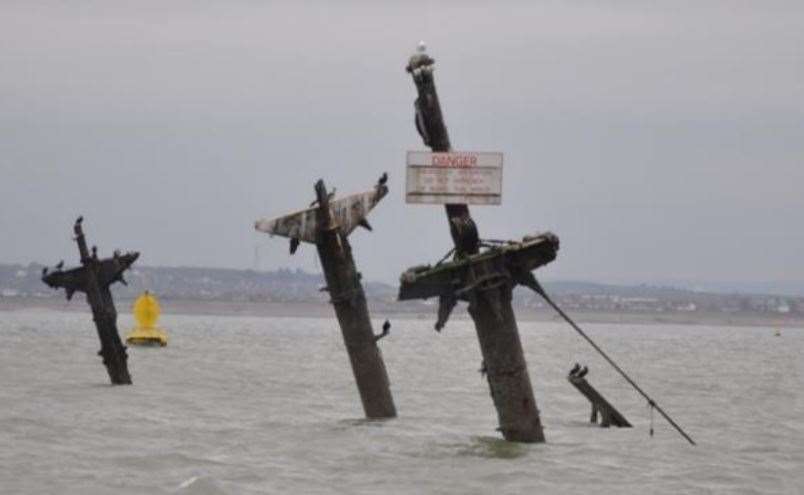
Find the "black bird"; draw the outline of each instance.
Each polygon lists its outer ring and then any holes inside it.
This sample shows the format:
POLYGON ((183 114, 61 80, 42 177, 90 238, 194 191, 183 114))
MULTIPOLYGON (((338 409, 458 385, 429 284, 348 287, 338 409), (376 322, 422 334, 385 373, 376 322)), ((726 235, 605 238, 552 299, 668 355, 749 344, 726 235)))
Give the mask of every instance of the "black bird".
POLYGON ((388 179, 388 177, 387 173, 384 172, 378 181, 378 184, 382 186, 385 185, 388 179))
POLYGON ((579 371, 581 367, 580 367, 579 363, 576 362, 574 366, 570 371, 569 374, 570 376, 575 375, 579 371))
POLYGON ((44 277, 46 276, 48 272, 48 268, 47 267, 43 267, 42 272, 42 277, 44 277))
POLYGON ((93 259, 97 259, 97 246, 93 245, 92 248, 92 257, 93 259))
POLYGON ((430 145, 430 140, 429 136, 423 116, 421 111, 417 105, 416 111, 414 119, 416 129, 422 138, 425 145, 430 145))
POLYGON ((62 269, 64 265, 64 261, 62 260, 54 267, 58 270, 60 270, 62 269))
POLYGON ((579 378, 583 378, 588 372, 589 371, 587 366, 584 366, 577 374, 576 376, 579 378))
POLYGON ((362 218, 358 223, 358 225, 369 231, 373 231, 373 229, 367 220, 368 219, 362 218))
POLYGON ((291 238, 290 241, 290 255, 294 254, 297 250, 299 246, 300 242, 300 240, 296 238, 291 238))
POLYGON ((390 321, 386 319, 382 327, 382 331, 379 335, 375 335, 374 338, 374 342, 376 342, 385 337, 388 335, 391 327, 390 321))
MULTIPOLYGON (((334 197, 336 192, 336 188, 333 188, 332 191, 327 194, 327 197, 330 202, 334 197)), ((319 203, 317 198, 316 200, 312 201, 309 206, 311 208, 319 203)))
POLYGON ((79 225, 83 222, 83 216, 79 216, 76 221, 75 223, 79 225))

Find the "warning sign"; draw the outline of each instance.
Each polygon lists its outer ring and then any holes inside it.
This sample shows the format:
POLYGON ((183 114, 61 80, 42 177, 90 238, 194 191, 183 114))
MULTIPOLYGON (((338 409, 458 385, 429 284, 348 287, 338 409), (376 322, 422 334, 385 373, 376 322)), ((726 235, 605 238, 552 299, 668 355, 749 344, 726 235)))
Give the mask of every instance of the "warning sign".
POLYGON ((503 154, 495 152, 439 152, 407 151, 406 202, 422 204, 454 204, 497 205, 501 204, 503 154))

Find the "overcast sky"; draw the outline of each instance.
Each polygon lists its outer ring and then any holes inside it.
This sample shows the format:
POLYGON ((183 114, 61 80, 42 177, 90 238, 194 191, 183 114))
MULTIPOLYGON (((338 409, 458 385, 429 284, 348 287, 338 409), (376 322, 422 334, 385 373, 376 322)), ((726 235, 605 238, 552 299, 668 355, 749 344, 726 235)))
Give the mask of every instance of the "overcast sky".
POLYGON ((511 238, 550 229, 562 239, 558 259, 543 272, 549 277, 625 283, 681 280, 793 282, 804 278, 804 2, 436 2, 129 2, 4 2, 0 11, 0 262, 53 262, 78 258, 70 236, 73 219, 83 213, 87 234, 105 255, 115 248, 140 250, 142 264, 273 269, 284 266, 320 270, 312 245, 289 258, 285 241, 254 232, 253 220, 302 208, 313 199, 313 182, 321 176, 340 193, 367 189, 387 170, 391 192, 370 217, 375 233, 357 231, 351 238, 358 264, 367 279, 392 281, 408 266, 438 259, 451 245, 442 207, 404 204, 405 150, 424 148, 413 126, 414 86, 403 66, 421 39, 437 62, 436 79, 453 145, 456 149, 502 151, 505 157, 503 206, 472 208, 483 238, 511 238))

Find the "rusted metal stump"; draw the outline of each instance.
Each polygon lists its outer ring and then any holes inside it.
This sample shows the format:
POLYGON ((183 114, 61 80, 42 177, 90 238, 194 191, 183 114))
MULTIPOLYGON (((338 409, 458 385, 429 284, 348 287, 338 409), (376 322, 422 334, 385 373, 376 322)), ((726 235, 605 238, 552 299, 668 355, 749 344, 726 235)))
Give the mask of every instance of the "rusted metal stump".
POLYGON ((49 272, 46 267, 42 272, 42 281, 52 288, 63 288, 66 292, 67 300, 71 299, 75 292, 84 292, 91 309, 101 345, 99 353, 107 370, 112 384, 119 385, 132 383, 127 364, 127 351, 120 338, 116 324, 117 314, 110 288, 113 283, 118 281, 126 284, 122 274, 139 258, 139 252, 130 252, 123 255, 116 251, 111 258, 99 259, 97 255, 97 248, 93 246, 90 254, 82 228, 83 217, 79 217, 74 224, 74 231, 82 266, 66 271, 62 271, 63 261, 58 264, 55 271, 49 272))
POLYGON ((387 176, 383 175, 375 187, 369 191, 334 200, 321 179, 315 185, 316 200, 315 207, 275 219, 258 221, 255 226, 257 230, 271 234, 290 237, 292 255, 302 241, 316 244, 327 284, 325 289, 329 292, 340 326, 366 417, 371 418, 391 418, 397 415, 391 392, 386 368, 377 342, 388 333, 390 325, 387 321, 383 328, 383 333, 375 335, 372 328, 360 274, 356 268, 348 238, 349 234, 359 225, 372 230, 366 219, 367 214, 388 192, 386 184, 387 176))
POLYGON ((585 397, 591 402, 591 410, 590 423, 597 423, 598 419, 598 414, 600 414, 600 427, 607 427, 612 426, 621 427, 630 427, 632 426, 623 415, 602 396, 585 378, 588 371, 587 367, 580 368, 577 364, 570 372, 567 377, 568 381, 585 397))
MULTIPOLYGON (((558 238, 550 233, 526 237, 521 240, 490 244, 482 242, 466 204, 447 204, 445 208, 454 244, 454 259, 449 262, 411 268, 401 275, 400 300, 419 298, 440 297, 436 330, 443 328, 450 313, 458 300, 466 301, 477 332, 490 391, 498 415, 499 429, 507 440, 522 442, 543 442, 545 438, 531 384, 511 302, 512 290, 518 284, 530 284, 533 276, 530 271, 554 260, 559 245, 558 238)), ((435 61, 422 50, 410 59, 407 68, 417 88, 415 125, 425 144, 435 152, 448 152, 451 147, 436 91, 433 74, 435 61)))

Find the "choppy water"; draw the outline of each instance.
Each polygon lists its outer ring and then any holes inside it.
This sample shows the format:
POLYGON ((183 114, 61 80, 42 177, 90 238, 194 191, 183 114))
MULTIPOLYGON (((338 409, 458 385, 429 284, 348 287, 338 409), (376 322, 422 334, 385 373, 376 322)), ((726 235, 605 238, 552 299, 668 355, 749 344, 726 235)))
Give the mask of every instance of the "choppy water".
MULTIPOLYGON (((488 387, 479 374, 480 355, 471 321, 451 321, 440 336, 431 331, 432 319, 396 320, 390 336, 381 342, 400 418, 382 422, 364 421, 343 345, 334 319, 165 316, 162 322, 172 338, 167 349, 131 348, 130 364, 135 386, 112 387, 96 353, 97 339, 89 314, 26 311, 0 313, 0 493, 140 494, 351 493, 787 493, 804 493, 804 403, 801 397, 804 330, 785 329, 778 338, 770 328, 586 325, 587 329, 700 444, 692 448, 656 415, 656 436, 648 436, 649 416, 645 403, 567 327, 560 323, 520 323, 526 355, 549 443, 541 445, 510 444, 499 439, 488 387), (590 364, 590 379, 636 426, 632 429, 603 429, 588 425, 589 405, 566 381, 565 373, 576 360, 590 364)), ((120 316, 122 331, 133 323, 129 315, 120 316)))

